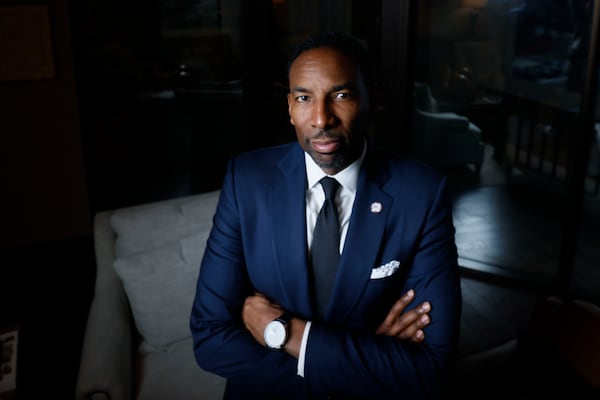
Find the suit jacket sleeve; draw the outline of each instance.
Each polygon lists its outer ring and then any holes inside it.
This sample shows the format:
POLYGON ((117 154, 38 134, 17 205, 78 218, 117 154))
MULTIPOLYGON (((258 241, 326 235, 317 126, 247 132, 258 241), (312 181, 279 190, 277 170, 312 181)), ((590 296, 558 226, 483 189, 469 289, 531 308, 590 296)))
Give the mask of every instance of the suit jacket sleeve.
MULTIPOLYGON (((299 390, 298 386, 303 384, 301 379, 297 374, 297 360, 284 352, 273 352, 258 344, 244 326, 241 316, 241 311, 244 300, 254 289, 248 277, 241 236, 240 215, 236 197, 234 164, 233 160, 229 165, 220 196, 212 228, 201 264, 196 293, 192 307, 190 323, 196 360, 200 367, 232 380, 242 381, 247 385, 257 385, 257 391, 264 387, 275 393, 291 393, 299 390)), ((248 393, 248 398, 256 397, 248 393)))
POLYGON ((337 330, 323 325, 313 324, 307 346, 305 370, 305 376, 311 391, 315 393, 333 393, 341 397, 346 396, 362 398, 392 399, 403 398, 415 399, 428 398, 443 398, 453 363, 457 347, 461 305, 460 282, 450 203, 446 191, 446 181, 443 177, 439 182, 431 203, 427 208, 426 215, 414 243, 414 254, 403 286, 398 296, 412 287, 417 295, 411 305, 416 305, 426 300, 432 304, 431 324, 425 328, 426 338, 423 343, 416 344, 387 337, 373 335, 372 332, 337 330))
MULTIPOLYGON (((266 253, 256 254, 259 238, 246 236, 248 206, 237 203, 243 195, 235 191, 249 190, 240 180, 248 180, 246 174, 235 170, 236 164, 230 163, 202 263, 190 321, 196 359, 201 367, 233 380, 243 381, 247 385, 270 387, 273 392, 288 393, 307 391, 311 399, 333 395, 370 399, 405 398, 438 398, 443 392, 456 347, 461 304, 459 275, 450 204, 447 197, 445 179, 426 173, 428 183, 424 185, 419 174, 406 187, 422 187, 427 193, 394 200, 397 204, 415 202, 400 208, 407 219, 401 223, 395 215, 386 228, 379 261, 385 262, 398 256, 394 252, 401 248, 407 249, 403 261, 402 278, 383 282, 371 282, 355 308, 348 311, 346 319, 350 323, 313 324, 309 335, 305 363, 305 378, 296 375, 297 360, 286 353, 269 351, 255 342, 241 322, 241 308, 245 298, 252 291, 278 285, 275 281, 266 283, 277 271, 264 271, 265 255, 273 249, 260 249, 266 253), (374 334, 375 326, 386 315, 394 301, 410 288, 415 289, 414 305, 426 300, 432 303, 432 323, 425 329, 426 339, 420 345, 374 334), (388 295, 381 299, 379 287, 384 287, 388 295)), ((281 298, 274 298, 287 309, 285 293, 281 291, 281 298)), ((394 192, 407 193, 395 187, 394 192)))

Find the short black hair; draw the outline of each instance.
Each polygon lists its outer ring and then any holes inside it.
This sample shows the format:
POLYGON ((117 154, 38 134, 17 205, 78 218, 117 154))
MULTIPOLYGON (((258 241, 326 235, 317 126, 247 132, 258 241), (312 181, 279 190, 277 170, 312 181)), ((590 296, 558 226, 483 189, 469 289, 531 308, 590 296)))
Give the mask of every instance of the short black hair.
POLYGON ((371 81, 371 71, 368 53, 364 46, 357 40, 350 36, 336 32, 331 31, 321 33, 317 35, 309 37, 298 45, 293 52, 288 63, 288 77, 292 65, 297 58, 304 52, 312 49, 325 47, 337 50, 351 59, 359 68, 364 79, 367 84, 371 81))

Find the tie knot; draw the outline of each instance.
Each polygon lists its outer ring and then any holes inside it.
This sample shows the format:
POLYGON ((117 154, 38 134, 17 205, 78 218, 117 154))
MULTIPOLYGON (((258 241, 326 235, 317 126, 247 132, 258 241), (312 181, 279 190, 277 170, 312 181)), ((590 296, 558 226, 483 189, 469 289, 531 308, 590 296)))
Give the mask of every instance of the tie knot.
POLYGON ((320 182, 323 188, 325 195, 325 199, 331 201, 335 198, 335 195, 340 185, 338 181, 336 179, 329 177, 325 177, 320 180, 320 182))

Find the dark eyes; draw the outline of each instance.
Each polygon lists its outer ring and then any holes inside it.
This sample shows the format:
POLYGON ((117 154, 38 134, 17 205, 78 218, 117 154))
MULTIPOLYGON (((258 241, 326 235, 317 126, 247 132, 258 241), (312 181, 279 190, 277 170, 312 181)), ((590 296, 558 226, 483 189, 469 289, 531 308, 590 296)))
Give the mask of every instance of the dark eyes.
POLYGON ((334 97, 337 99, 348 99, 352 98, 352 94, 348 92, 339 92, 341 93, 336 93, 334 97))
MULTIPOLYGON (((352 94, 349 92, 337 92, 332 95, 332 99, 335 100, 345 100, 353 98, 352 94)), ((310 100, 310 96, 306 95, 300 95, 295 98, 297 102, 306 102, 310 100)))

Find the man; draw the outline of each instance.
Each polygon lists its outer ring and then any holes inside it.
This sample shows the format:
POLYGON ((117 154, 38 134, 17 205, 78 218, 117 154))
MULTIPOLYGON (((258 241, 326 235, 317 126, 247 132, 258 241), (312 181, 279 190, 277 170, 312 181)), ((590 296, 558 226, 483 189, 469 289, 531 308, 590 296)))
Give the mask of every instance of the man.
POLYGON ((369 110, 368 66, 361 48, 351 39, 332 33, 311 39, 300 46, 290 62, 288 103, 291 124, 295 127, 298 142, 241 154, 230 161, 202 263, 190 322, 196 358, 201 367, 228 378, 225 399, 314 399, 329 398, 368 399, 429 398, 442 396, 456 349, 461 302, 460 284, 451 209, 446 193, 446 178, 427 166, 377 152, 367 138, 369 110), (336 204, 340 238, 332 261, 318 267, 312 257, 321 250, 324 239, 317 239, 319 209, 327 202, 336 204), (325 200, 323 176, 335 177, 339 187, 331 200, 325 200), (320 271, 334 268, 330 285, 321 290, 320 271), (408 310, 409 303, 419 305, 408 310))

